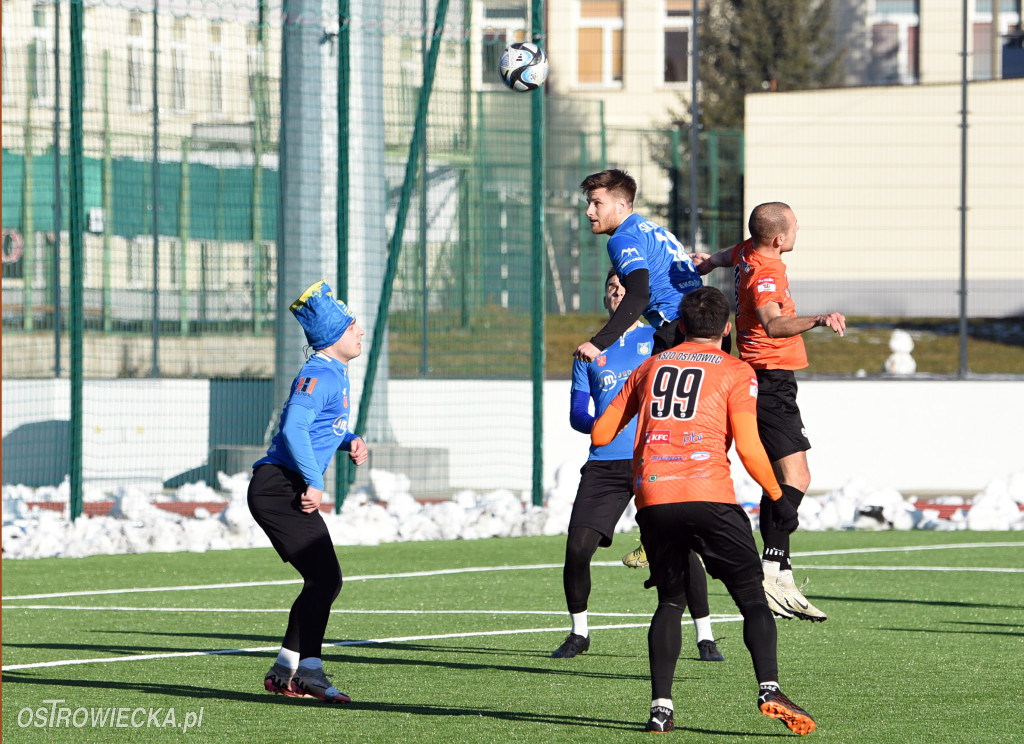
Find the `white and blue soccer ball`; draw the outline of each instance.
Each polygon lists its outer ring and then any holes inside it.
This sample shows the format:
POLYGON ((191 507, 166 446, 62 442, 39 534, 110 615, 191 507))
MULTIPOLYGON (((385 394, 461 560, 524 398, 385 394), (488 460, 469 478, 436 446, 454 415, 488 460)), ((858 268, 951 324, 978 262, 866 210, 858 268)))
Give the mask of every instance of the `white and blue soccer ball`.
POLYGON ((544 51, 532 42, 515 42, 508 45, 501 56, 499 64, 499 71, 502 81, 513 91, 527 92, 535 90, 545 83, 549 71, 548 61, 544 51))

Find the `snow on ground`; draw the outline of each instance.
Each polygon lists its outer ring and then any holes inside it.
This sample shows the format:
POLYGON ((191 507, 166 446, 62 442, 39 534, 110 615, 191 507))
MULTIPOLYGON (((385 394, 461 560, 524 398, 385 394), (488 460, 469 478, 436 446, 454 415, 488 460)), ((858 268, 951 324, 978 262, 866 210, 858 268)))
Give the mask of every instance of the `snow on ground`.
MULTIPOLYGON (((112 492, 86 488, 85 502, 114 501, 108 516, 82 517, 72 522, 66 517, 69 485, 36 489, 20 486, 2 487, 2 558, 79 557, 102 554, 215 550, 270 546, 270 542, 251 517, 245 500, 250 473, 219 474, 218 490, 200 482, 180 487, 171 497, 178 502, 226 503, 218 513, 197 505, 194 516, 183 516, 153 505, 167 496, 139 486, 121 486, 112 492), (29 506, 37 502, 64 502, 64 511, 29 506)), ((557 470, 554 485, 547 490, 545 507, 533 506, 527 493, 499 490, 483 493, 460 491, 444 502, 420 503, 412 497, 407 476, 376 470, 371 471, 370 485, 346 498, 340 514, 323 514, 336 545, 373 545, 385 542, 565 534, 577 486, 579 463, 565 463, 557 470)), ((895 490, 856 479, 825 495, 806 497, 800 509, 800 530, 832 530, 847 529, 1024 530, 1024 469, 994 480, 972 499, 950 496, 932 499, 925 505, 895 490)), ((736 482, 737 501, 745 507, 755 530, 760 488, 750 480, 736 482)), ((617 533, 635 529, 635 510, 631 504, 616 527, 617 533)))

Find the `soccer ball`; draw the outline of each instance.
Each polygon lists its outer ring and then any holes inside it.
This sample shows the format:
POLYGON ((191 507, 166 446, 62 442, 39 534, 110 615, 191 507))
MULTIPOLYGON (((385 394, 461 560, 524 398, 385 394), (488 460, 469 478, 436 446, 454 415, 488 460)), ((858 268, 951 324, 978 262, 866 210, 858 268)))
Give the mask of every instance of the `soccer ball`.
POLYGON ((545 83, 549 68, 546 55, 536 44, 529 42, 515 42, 508 45, 501 56, 499 64, 499 73, 504 83, 513 90, 523 92, 533 91, 545 83))

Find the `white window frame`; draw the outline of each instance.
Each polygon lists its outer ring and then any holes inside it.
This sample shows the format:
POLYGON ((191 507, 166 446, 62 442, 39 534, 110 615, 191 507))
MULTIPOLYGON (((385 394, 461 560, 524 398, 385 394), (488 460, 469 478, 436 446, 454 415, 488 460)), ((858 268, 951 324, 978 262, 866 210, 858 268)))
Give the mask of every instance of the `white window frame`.
POLYGON ((152 236, 137 235, 128 242, 125 264, 125 286, 129 289, 148 289, 151 278, 152 256, 152 236))
POLYGON ((209 60, 209 103, 211 115, 220 117, 225 115, 224 106, 223 41, 224 26, 218 22, 211 22, 210 29, 209 60))
POLYGON ((478 39, 474 53, 474 65, 479 68, 475 77, 482 89, 498 89, 503 87, 497 66, 501 51, 497 53, 492 63, 484 58, 484 50, 489 43, 503 51, 505 45, 513 41, 524 41, 529 39, 529 8, 525 0, 521 1, 522 17, 489 17, 488 10, 492 8, 508 8, 509 4, 506 0, 481 0, 477 4, 478 10, 475 17, 481 18, 481 25, 474 38, 478 39), (493 39, 500 39, 505 43, 498 45, 493 39))
POLYGON ((187 30, 182 19, 176 19, 174 26, 171 44, 172 69, 171 96, 172 109, 175 113, 184 114, 188 112, 189 74, 189 59, 187 45, 187 30), (181 30, 181 37, 177 36, 181 30))
POLYGON ((29 92, 33 106, 53 106, 53 53, 52 44, 53 30, 50 23, 46 23, 40 27, 37 23, 41 11, 44 15, 44 21, 49 22, 52 3, 42 2, 34 2, 33 7, 33 17, 32 38, 28 54, 34 56, 34 62, 32 88, 29 92))
POLYGON ((669 88, 689 88, 692 80, 692 57, 691 53, 693 38, 693 21, 692 12, 684 16, 669 16, 668 11, 668 5, 666 1, 663 5, 662 15, 664 26, 661 36, 662 44, 662 61, 664 62, 667 52, 666 36, 670 32, 676 32, 685 31, 687 35, 686 68, 686 79, 682 81, 669 81, 664 79, 664 66, 662 72, 662 84, 669 88))
MULTIPOLYGON (((595 82, 581 82, 577 71, 576 87, 580 89, 622 89, 625 80, 614 80, 613 36, 615 31, 620 31, 622 42, 622 73, 624 78, 625 72, 626 41, 624 25, 624 17, 611 17, 602 18, 582 17, 582 4, 578 1, 575 5, 576 17, 575 35, 574 44, 576 45, 577 65, 582 51, 578 47, 580 30, 597 28, 602 31, 602 61, 601 81, 595 82)), ((622 0, 624 16, 626 0, 622 0)))
POLYGON ((249 90, 249 113, 255 117, 260 113, 256 111, 256 88, 259 84, 259 79, 263 71, 263 51, 258 40, 258 29, 254 26, 249 26, 247 30, 247 78, 249 90))
POLYGON ((146 73, 144 33, 141 13, 137 11, 132 11, 128 18, 127 49, 127 83, 126 88, 128 105, 131 110, 136 111, 144 110, 146 106, 143 95, 144 89, 144 81, 146 73), (136 19, 139 24, 138 34, 133 33, 133 23, 136 19))
MULTIPOLYGON (((915 26, 918 30, 918 53, 920 53, 920 12, 880 12, 875 10, 868 15, 867 24, 869 40, 873 39, 873 31, 876 25, 883 24, 894 24, 897 28, 897 41, 898 45, 896 65, 896 79, 887 81, 877 81, 869 74, 871 85, 910 85, 918 83, 919 69, 917 75, 912 73, 909 54, 909 29, 915 26)), ((873 63, 874 57, 874 49, 869 41, 868 57, 873 63)))

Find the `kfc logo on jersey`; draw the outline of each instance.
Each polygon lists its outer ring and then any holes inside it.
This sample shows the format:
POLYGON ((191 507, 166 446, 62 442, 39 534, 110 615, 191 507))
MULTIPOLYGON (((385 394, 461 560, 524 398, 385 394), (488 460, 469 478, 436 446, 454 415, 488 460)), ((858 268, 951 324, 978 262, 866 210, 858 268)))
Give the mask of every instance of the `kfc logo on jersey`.
POLYGON ((596 358, 596 362, 598 367, 604 367, 607 363, 607 358, 604 354, 596 358))
POLYGON ((757 281, 757 287, 756 291, 759 293, 770 292, 776 292, 776 283, 774 277, 765 277, 757 281))
POLYGON ((671 432, 668 430, 653 430, 645 432, 645 444, 656 445, 667 445, 671 444, 671 432))

